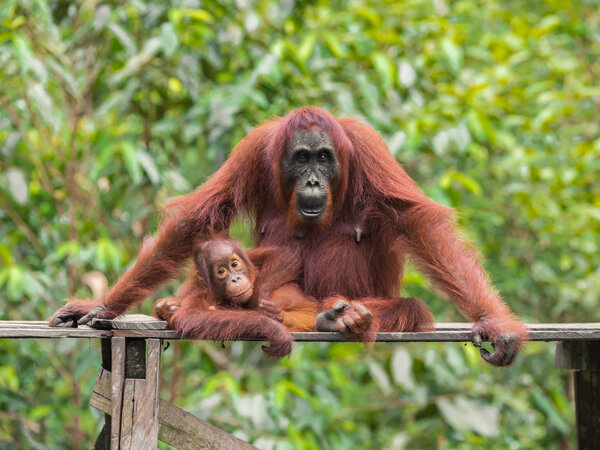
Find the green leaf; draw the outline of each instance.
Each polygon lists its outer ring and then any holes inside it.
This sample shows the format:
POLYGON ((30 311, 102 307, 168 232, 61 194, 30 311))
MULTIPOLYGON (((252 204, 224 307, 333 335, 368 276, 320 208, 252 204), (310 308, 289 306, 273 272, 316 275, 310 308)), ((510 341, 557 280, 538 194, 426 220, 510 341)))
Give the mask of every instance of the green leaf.
POLYGON ((561 19, 556 15, 548 15, 543 18, 535 28, 536 33, 539 37, 550 33, 562 23, 561 19))
POLYGON ((79 253, 81 247, 79 241, 67 241, 60 243, 56 249, 53 254, 53 258, 59 260, 69 255, 75 255, 79 253))
POLYGON ((118 24, 113 22, 108 25, 108 29, 110 29, 117 38, 129 55, 135 55, 138 51, 137 45, 131 36, 118 24))
POLYGON ((23 269, 19 266, 13 265, 8 268, 6 287, 9 298, 13 300, 21 300, 24 292, 23 279, 23 269))
POLYGON ((60 114, 55 110, 52 98, 41 83, 36 83, 30 88, 31 95, 43 120, 52 127, 53 131, 58 131, 60 122, 60 114))
POLYGON ((410 354, 405 350, 399 349, 393 352, 391 363, 391 371, 393 378, 395 384, 401 385, 408 389, 412 389, 414 386, 414 381, 412 375, 412 360, 410 354))
POLYGON ((95 12, 93 26, 95 30, 99 30, 103 28, 107 24, 110 19, 110 15, 111 11, 110 7, 105 4, 98 6, 95 12))
POLYGON ((29 70, 31 66, 31 62, 33 58, 29 42, 23 36, 19 35, 15 35, 13 38, 13 44, 14 50, 20 65, 22 73, 25 74, 29 70))
POLYGON ((473 178, 463 173, 459 172, 454 169, 448 169, 440 179, 439 183, 440 187, 446 189, 450 188, 454 181, 460 184, 473 194, 477 196, 481 195, 482 191, 481 185, 473 178))
POLYGON ((14 367, 10 365, 0 366, 0 385, 13 391, 18 391, 19 387, 19 379, 16 371, 14 367))
POLYGON ((558 412, 550 399, 542 392, 534 392, 531 397, 532 401, 537 408, 542 411, 552 425, 556 427, 563 435, 567 435, 570 431, 570 427, 564 420, 558 412))
POLYGON ((403 280, 405 285, 406 284, 413 284, 419 286, 423 286, 427 284, 427 283, 425 279, 421 274, 414 272, 409 272, 404 275, 404 276, 403 280))
POLYGON ((106 238, 102 238, 98 240, 96 247, 96 263, 101 272, 105 272, 109 269, 119 269, 120 267, 121 256, 119 250, 111 240, 106 238))
POLYGON ((340 41, 337 35, 329 32, 325 32, 324 36, 327 46, 333 55, 337 58, 345 58, 346 54, 345 50, 340 41))
POLYGON ((388 148, 391 154, 394 155, 404 146, 407 137, 406 132, 402 131, 398 131, 391 136, 391 138, 387 139, 388 148))
POLYGON ((316 32, 310 32, 305 35, 302 40, 298 49, 297 55, 300 60, 304 63, 310 58, 314 51, 318 36, 316 32))
POLYGON ((155 37, 146 41, 141 51, 130 58, 122 69, 114 74, 109 80, 109 84, 114 85, 118 84, 127 78, 138 72, 142 67, 149 63, 163 46, 163 41, 161 37, 155 37))
POLYGON ((275 388, 275 396, 276 404, 280 409, 286 404, 288 393, 292 393, 301 398, 308 398, 309 396, 305 389, 299 386, 288 380, 283 380, 279 382, 275 388))
POLYGON ((139 157, 138 152, 133 143, 128 141, 121 142, 121 153, 123 157, 125 164, 130 175, 132 177, 133 183, 138 184, 142 181, 142 174, 141 165, 139 157))
POLYGON ((404 87, 409 88, 413 86, 417 78, 416 72, 410 63, 406 61, 402 61, 398 66, 398 80, 404 87))
POLYGON ((23 204, 27 201, 29 193, 28 188, 27 182, 24 175, 22 171, 18 169, 10 169, 5 172, 6 183, 9 191, 13 197, 19 204, 23 204))
POLYGON ((443 398, 436 401, 436 404, 446 422, 455 429, 461 431, 466 430, 473 431, 483 436, 490 437, 498 436, 500 432, 499 425, 499 413, 497 408, 487 405, 462 397, 458 397, 453 401, 443 398))
POLYGON ((466 120, 470 131, 479 142, 486 143, 494 143, 494 133, 492 125, 489 119, 483 114, 475 110, 471 110, 467 115, 466 120))
MULTIPOLYGON (((0 260, 4 263, 1 265, 5 266, 10 266, 13 262, 13 258, 10 249, 7 245, 0 245, 0 260)), ((0 287, 2 283, 0 281, 0 287)))
POLYGON ((459 73, 462 68, 463 64, 463 50, 459 47, 451 40, 446 38, 442 40, 441 47, 442 55, 452 72, 456 75, 459 73))
POLYGON ((390 395, 393 390, 388 376, 386 372, 380 364, 374 361, 369 361, 368 364, 369 372, 373 378, 377 383, 381 390, 384 395, 390 395))
POLYGON ((160 180, 160 175, 158 170, 155 164, 152 156, 143 150, 137 151, 137 156, 140 164, 143 168, 148 176, 152 184, 157 184, 160 180))
POLYGON ((41 419, 45 418, 51 414, 53 412, 54 408, 50 405, 41 405, 35 407, 28 413, 27 417, 31 420, 38 421, 41 419))
POLYGON ((0 269, 0 288, 2 288, 6 282, 9 276, 10 272, 10 266, 0 269))
POLYGON ((177 49, 179 43, 179 39, 171 23, 164 23, 161 27, 161 32, 160 36, 162 41, 162 48, 166 56, 170 57, 174 54, 177 49))
POLYGON ((182 15, 183 17, 187 17, 201 22, 209 23, 213 23, 213 16, 207 11, 203 9, 181 9, 182 15))
POLYGON ((394 69, 392 64, 390 60, 386 54, 382 52, 376 52, 372 57, 373 64, 376 71, 378 75, 382 85, 382 90, 385 92, 389 91, 393 86, 394 74, 394 69))

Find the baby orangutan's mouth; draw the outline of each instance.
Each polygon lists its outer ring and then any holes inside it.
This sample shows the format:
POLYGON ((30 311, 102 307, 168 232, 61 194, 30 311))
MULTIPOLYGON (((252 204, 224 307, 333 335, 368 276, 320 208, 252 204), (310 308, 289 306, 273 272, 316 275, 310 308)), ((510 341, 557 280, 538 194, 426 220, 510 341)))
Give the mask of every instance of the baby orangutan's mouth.
POLYGON ((243 303, 250 299, 251 296, 253 292, 251 287, 244 291, 231 297, 231 301, 235 303, 243 303))

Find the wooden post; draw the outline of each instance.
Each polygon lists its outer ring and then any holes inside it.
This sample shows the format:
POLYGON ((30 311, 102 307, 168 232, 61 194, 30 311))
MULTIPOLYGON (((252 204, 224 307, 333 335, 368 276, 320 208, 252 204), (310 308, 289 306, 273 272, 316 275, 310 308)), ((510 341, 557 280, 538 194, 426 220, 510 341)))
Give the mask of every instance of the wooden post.
MULTIPOLYGON (((111 415, 105 412, 105 423, 94 445, 94 450, 106 450, 110 449, 111 427, 111 415)), ((107 371, 111 372, 111 340, 107 338, 103 338, 101 341, 102 363, 102 368, 107 371)))
POLYGON ((158 393, 160 358, 160 339, 148 339, 147 352, 146 356, 146 340, 137 338, 113 337, 111 345, 112 361, 111 394, 112 402, 111 406, 110 449, 118 449, 157 448, 159 424, 158 419, 158 393))
POLYGON ((560 369, 574 369, 576 416, 578 449, 600 449, 600 341, 589 341, 563 341, 557 343, 556 352, 556 367, 560 369))

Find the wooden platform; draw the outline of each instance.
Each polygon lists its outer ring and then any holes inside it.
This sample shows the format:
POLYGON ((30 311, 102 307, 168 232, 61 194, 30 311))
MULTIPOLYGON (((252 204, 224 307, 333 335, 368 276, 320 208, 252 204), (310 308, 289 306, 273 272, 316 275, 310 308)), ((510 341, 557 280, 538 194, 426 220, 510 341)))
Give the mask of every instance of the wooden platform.
MULTIPOLYGON (((247 443, 159 398, 159 381, 161 341, 181 339, 178 332, 166 329, 166 322, 142 315, 125 315, 112 320, 93 320, 92 325, 75 328, 50 328, 45 321, 0 321, 0 338, 10 339, 87 338, 102 338, 102 363, 89 404, 105 413, 105 425, 94 446, 98 449, 157 448, 158 439, 180 449, 248 449, 254 447, 247 443)), ((600 438, 600 323, 572 323, 568 324, 528 324, 531 341, 556 341, 556 368, 574 370, 578 448, 599 448, 600 438)), ((417 333, 378 333, 377 342, 471 342, 471 323, 437 323, 434 331, 417 333)), ((350 342, 339 333, 324 332, 291 333, 297 342, 350 342)))
MULTIPOLYGON (((82 326, 78 328, 50 328, 45 321, 0 321, 0 338, 96 338, 129 337, 168 339, 180 339, 179 332, 165 329, 167 323, 141 315, 128 315, 111 321, 99 321, 100 323, 113 322, 112 329, 98 329, 87 326, 82 326)), ((377 337, 377 342, 470 342, 472 323, 436 323, 435 331, 414 333, 380 332, 377 337)), ((528 324, 531 341, 547 341, 600 340, 600 323, 580 323, 560 324, 528 324)), ((338 333, 332 332, 292 332, 296 342, 351 342, 338 333)))

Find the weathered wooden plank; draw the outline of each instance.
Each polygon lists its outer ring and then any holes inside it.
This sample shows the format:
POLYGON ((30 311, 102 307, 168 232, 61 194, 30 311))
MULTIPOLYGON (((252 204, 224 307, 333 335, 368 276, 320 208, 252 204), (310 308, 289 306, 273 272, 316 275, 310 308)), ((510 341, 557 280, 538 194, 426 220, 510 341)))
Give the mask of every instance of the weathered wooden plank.
MULTIPOLYGON (((104 425, 101 434, 96 441, 95 445, 98 450, 109 450, 111 442, 111 418, 110 414, 104 414, 104 425)), ((103 338, 105 339, 101 339, 101 346, 102 366, 105 370, 112 371, 112 356, 111 345, 112 347, 111 339, 103 338)))
POLYGON ((124 405, 125 360, 126 351, 125 346, 125 338, 119 337, 113 337, 111 340, 111 364, 112 368, 111 387, 111 449, 120 449, 121 440, 122 424, 121 416, 127 405, 124 405))
POLYGON ((148 411, 136 418, 137 422, 150 422, 145 425, 147 429, 146 433, 157 447, 158 442, 159 428, 159 387, 160 369, 161 343, 160 339, 149 339, 148 342, 146 372, 146 389, 145 394, 147 403, 146 407, 148 411))
POLYGON ((178 332, 174 330, 111 330, 114 336, 118 336, 132 338, 136 337, 141 338, 148 338, 171 339, 180 339, 180 336, 178 332))
POLYGON ((90 401, 90 405, 99 410, 109 415, 112 413, 111 399, 112 381, 111 372, 103 368, 101 368, 98 372, 90 401))
POLYGON ((574 380, 578 449, 598 448, 600 441, 600 341, 574 341, 572 342, 558 342, 556 350, 556 367, 560 369, 575 369, 574 380))
MULTIPOLYGON (((423 332, 400 333, 392 332, 381 332, 377 334, 377 342, 467 342, 471 341, 471 333, 470 327, 462 330, 423 332)), ((534 330, 530 330, 530 341, 536 341, 586 340, 600 340, 600 327, 597 329, 571 330, 558 331, 534 330)), ((292 335, 297 342, 352 342, 338 333, 332 332, 293 332, 292 335)))
POLYGON ((0 321, 0 328, 16 328, 23 327, 32 328, 36 327, 41 328, 48 328, 48 321, 0 321))
MULTIPOLYGON (((165 329, 165 322, 147 315, 139 314, 128 314, 111 320, 105 319, 94 319, 94 321, 102 321, 111 322, 116 321, 120 325, 113 327, 119 329, 118 326, 128 327, 130 322, 132 322, 131 327, 122 329, 136 329, 135 320, 142 326, 149 324, 148 329, 165 329), (134 317, 134 321, 130 321, 130 317, 134 317)), ((586 329, 600 329, 600 323, 595 322, 591 323, 530 323, 526 325, 533 330, 551 330, 556 331, 586 329)), ((17 328, 21 327, 30 328, 49 328, 47 321, 6 321, 0 321, 0 328, 17 328)), ((473 324, 464 322, 440 322, 434 324, 435 329, 439 331, 448 330, 463 330, 470 329, 473 324)), ((89 328, 84 326, 81 328, 89 328)))
POLYGON ((563 369, 588 370, 600 370, 600 341, 575 341, 571 342, 559 342, 556 347, 556 368, 563 369))
MULTIPOLYGON (((61 338, 126 337, 169 339, 180 339, 179 334, 175 330, 157 329, 129 329, 99 330, 84 326, 77 328, 51 328, 44 322, 33 322, 32 327, 26 322, 5 322, 0 322, 0 338, 61 338)), ((434 332, 409 333, 378 333, 377 342, 470 342, 471 323, 438 323, 434 332)), ((529 324, 530 332, 530 340, 537 341, 600 340, 600 323, 573 323, 571 324, 529 324)), ((352 342, 338 333, 298 332, 292 334, 297 342, 352 342)), ((123 316, 122 323, 127 323, 128 316, 123 316)))
POLYGON ((576 412, 577 440, 579 449, 597 449, 600 442, 600 373, 596 370, 577 370, 574 377, 576 412))
MULTIPOLYGON (((377 336, 377 342, 471 342, 471 324, 463 324, 462 328, 454 327, 447 329, 441 327, 435 331, 412 333, 380 332, 377 336)), ((549 327, 530 328, 530 341, 589 340, 600 340, 600 324, 584 324, 587 326, 579 328, 567 327, 560 329, 553 329, 549 327)), ((339 333, 331 332, 291 332, 296 342, 353 342, 339 333)), ((137 337, 154 337, 164 339, 179 339, 178 333, 172 330, 154 331, 114 330, 114 336, 137 337)), ((238 339, 249 341, 256 341, 256 339, 238 339)))
MULTIPOLYGON (((135 327, 140 326, 146 327, 148 323, 147 329, 166 329, 166 322, 144 314, 127 314, 110 320, 106 319, 94 319, 94 321, 105 321, 118 323, 112 328, 119 329, 144 329, 135 327), (131 327, 129 328, 118 328, 120 327, 131 327)), ((600 329, 600 323, 595 322, 591 323, 530 323, 526 325, 533 330, 542 330, 563 331, 585 329, 600 329)), ((0 320, 0 328, 17 328, 21 327, 32 328, 48 328, 48 321, 16 321, 0 320)), ((470 329, 473 324, 464 322, 440 322, 434 324, 435 329, 439 331, 450 330, 463 330, 470 329)))
MULTIPOLYGON (((127 337, 168 339, 180 339, 178 332, 171 330, 150 330, 140 331, 130 330, 54 329, 32 329, 4 330, 0 329, 0 338, 13 339, 43 339, 66 338, 96 338, 127 337)), ((443 331, 412 333, 378 333, 377 342, 470 342, 470 331, 452 330, 454 331, 443 331)), ((531 330, 530 335, 530 341, 543 341, 600 340, 600 330, 585 329, 583 330, 569 330, 561 331, 531 330)), ((317 332, 293 332, 292 335, 297 342, 354 342, 337 333, 317 332)), ((239 339, 249 341, 260 341, 260 339, 239 339)))
MULTIPOLYGON (((89 338, 130 337, 168 339, 180 339, 179 333, 173 330, 100 330, 77 328, 23 329, 0 330, 0 338, 19 339, 89 338)), ((456 330, 413 333, 378 333, 377 342, 470 342, 470 329, 456 330)), ((559 341, 582 340, 600 340, 600 329, 589 329, 559 331, 551 330, 530 330, 530 341, 559 341)), ((340 334, 327 332, 293 332, 292 335, 297 342, 354 342, 340 334)), ((250 341, 257 341, 260 339, 239 339, 250 341)))
POLYGON ((160 440, 181 450, 210 449, 210 450, 225 449, 256 449, 252 445, 239 439, 228 433, 204 421, 166 401, 160 400, 160 417, 161 427, 159 435, 160 440))
MULTIPOLYGON (((159 400, 158 413, 158 420, 160 425, 158 439, 181 450, 208 449, 254 449, 255 447, 202 420, 164 400, 159 400)), ((111 373, 103 369, 99 370, 90 400, 90 405, 103 412, 110 414, 111 410, 111 373)))
POLYGON ((0 338, 16 339, 25 338, 96 338, 111 337, 113 333, 109 330, 98 330, 87 327, 73 328, 65 328, 61 327, 53 328, 47 326, 43 328, 41 327, 26 327, 13 328, 4 328, 0 327, 0 338))
MULTIPOLYGON (((537 331, 542 330, 557 331, 584 330, 600 330, 600 322, 593 322, 591 323, 528 323, 527 326, 530 330, 537 331)), ((464 322, 441 322, 433 324, 436 331, 457 330, 468 330, 472 328, 472 323, 464 322)))
POLYGON ((153 448, 157 447, 159 427, 158 416, 158 397, 160 349, 160 339, 151 339, 148 343, 148 359, 146 367, 145 379, 125 379, 123 395, 123 407, 121 418, 121 449, 153 448))
POLYGON ((131 314, 127 315, 119 316, 113 319, 93 319, 91 324, 93 328, 108 329, 131 330, 163 330, 167 328, 167 322, 144 314, 131 314))

